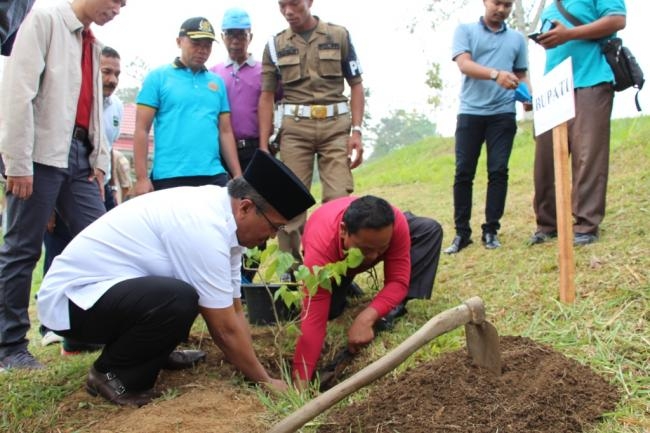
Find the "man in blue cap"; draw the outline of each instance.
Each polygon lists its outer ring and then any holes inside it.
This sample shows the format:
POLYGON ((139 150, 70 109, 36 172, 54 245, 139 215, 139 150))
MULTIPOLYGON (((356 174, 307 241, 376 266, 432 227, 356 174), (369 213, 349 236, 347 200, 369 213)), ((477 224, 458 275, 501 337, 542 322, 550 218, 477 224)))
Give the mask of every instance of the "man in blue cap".
MULTIPOLYGON (((231 112, 231 122, 236 144, 239 163, 242 170, 246 168, 259 144, 258 103, 261 92, 261 63, 256 61, 248 51, 248 47, 252 39, 250 16, 244 9, 234 7, 227 10, 224 14, 222 22, 222 32, 221 36, 228 53, 227 60, 214 66, 210 70, 220 76, 225 81, 231 112)), ((255 271, 242 268, 242 277, 249 282, 254 278, 255 271)), ((266 244, 261 244, 259 248, 264 249, 266 244)))
POLYGON ((250 15, 244 10, 239 8, 231 8, 226 11, 223 17, 221 36, 228 53, 227 60, 214 66, 209 70, 221 76, 225 83, 231 110, 231 122, 236 144, 239 162, 242 169, 247 166, 254 152, 259 146, 259 130, 257 114, 258 110, 257 106, 261 92, 261 63, 257 62, 248 51, 248 46, 252 39, 250 15))

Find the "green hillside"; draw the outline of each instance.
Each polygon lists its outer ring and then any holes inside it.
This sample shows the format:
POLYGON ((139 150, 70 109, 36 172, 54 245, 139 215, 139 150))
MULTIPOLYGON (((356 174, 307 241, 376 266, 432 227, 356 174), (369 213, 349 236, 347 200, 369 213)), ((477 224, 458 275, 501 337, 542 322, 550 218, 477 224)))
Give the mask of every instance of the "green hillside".
MULTIPOLYGON (((510 177, 508 197, 500 235, 503 247, 497 250, 485 250, 480 243, 480 225, 483 221, 487 177, 485 155, 483 150, 475 182, 472 222, 474 244, 455 256, 442 255, 432 300, 409 302, 409 322, 418 321, 417 326, 410 323, 398 324, 398 335, 391 335, 396 345, 428 318, 475 295, 483 297, 491 320, 502 335, 522 335, 549 345, 589 366, 618 386, 623 396, 619 409, 592 432, 597 433, 650 432, 650 257, 650 117, 617 120, 613 122, 607 214, 601 228, 601 237, 598 243, 575 249, 576 275, 576 303, 568 305, 559 302, 559 275, 556 243, 528 247, 527 241, 536 228, 532 207, 534 142, 531 123, 520 125, 510 163, 510 177)), ((373 194, 381 196, 403 209, 435 218, 442 224, 445 232, 443 249, 454 237, 452 195, 454 168, 453 138, 431 138, 407 147, 355 170, 356 195, 373 194)), ((417 353, 415 359, 456 348, 463 344, 462 334, 459 330, 454 337, 436 339, 428 353, 417 353)), ((375 343, 372 358, 378 358, 386 349, 375 343)))
MULTIPOLYGON (((598 243, 575 249, 577 300, 570 306, 559 302, 557 242, 529 247, 526 242, 534 230, 532 171, 534 144, 529 123, 520 126, 511 160, 509 192, 500 238, 503 248, 489 251, 482 247, 479 240, 486 186, 485 157, 481 158, 475 183, 473 216, 474 244, 455 256, 442 255, 432 300, 410 302, 407 318, 398 322, 393 332, 383 334, 360 357, 362 363, 374 361, 409 336, 432 316, 478 294, 484 299, 489 319, 502 335, 521 335, 551 346, 566 355, 588 366, 617 386, 622 396, 619 407, 588 433, 648 433, 650 429, 650 193, 650 117, 614 120, 607 211, 598 243)), ((98 431, 100 425, 67 418, 61 413, 72 401, 79 405, 78 416, 119 416, 125 412, 109 406, 75 400, 73 395, 84 395, 82 383, 95 354, 63 359, 54 347, 41 348, 33 322, 30 349, 49 366, 44 372, 0 374, 0 431, 14 432, 49 431, 98 431)), ((445 229, 444 249, 454 236, 452 196, 454 165, 453 139, 430 138, 355 169, 356 195, 373 194, 381 196, 403 209, 437 219, 445 229)), ((464 346, 464 333, 459 329, 436 339, 419 351, 392 374, 397 374, 418 362, 464 346)), ((270 418, 278 418, 300 404, 301 398, 277 397, 264 400, 272 414, 270 418)), ((328 335, 329 348, 340 347, 345 340, 345 331, 333 324, 328 335)), ((32 288, 36 290, 40 281, 39 267, 32 288)), ((360 399, 365 390, 349 398, 360 399)), ((367 282, 359 278, 359 283, 367 288, 367 282)), ((167 398, 175 399, 175 390, 167 398)))

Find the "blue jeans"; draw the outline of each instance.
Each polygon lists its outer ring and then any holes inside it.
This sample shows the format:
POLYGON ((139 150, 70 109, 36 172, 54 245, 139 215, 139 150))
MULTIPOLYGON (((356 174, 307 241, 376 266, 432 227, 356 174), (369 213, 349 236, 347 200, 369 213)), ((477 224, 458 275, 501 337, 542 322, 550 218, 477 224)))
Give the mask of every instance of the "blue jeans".
POLYGON ((505 113, 485 116, 464 114, 458 115, 455 136, 456 141, 455 145, 456 167, 454 186, 454 217, 456 234, 466 239, 470 238, 472 231, 470 225, 472 202, 473 183, 483 142, 486 142, 488 181, 485 208, 485 222, 482 226, 483 233, 491 233, 496 234, 500 227, 500 220, 504 212, 507 192, 508 172, 508 164, 517 128, 516 124, 515 113, 505 113))

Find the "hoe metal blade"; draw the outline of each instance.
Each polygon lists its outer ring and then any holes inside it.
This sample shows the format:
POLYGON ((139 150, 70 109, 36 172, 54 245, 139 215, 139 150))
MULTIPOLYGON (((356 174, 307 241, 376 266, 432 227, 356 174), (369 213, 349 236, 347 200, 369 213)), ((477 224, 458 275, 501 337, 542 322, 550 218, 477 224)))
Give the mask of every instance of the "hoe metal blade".
POLYGON ((470 322, 465 325, 466 342, 469 355, 472 358, 473 364, 486 369, 495 375, 500 376, 502 372, 502 367, 499 336, 495 327, 489 322, 485 320, 478 324, 470 322))

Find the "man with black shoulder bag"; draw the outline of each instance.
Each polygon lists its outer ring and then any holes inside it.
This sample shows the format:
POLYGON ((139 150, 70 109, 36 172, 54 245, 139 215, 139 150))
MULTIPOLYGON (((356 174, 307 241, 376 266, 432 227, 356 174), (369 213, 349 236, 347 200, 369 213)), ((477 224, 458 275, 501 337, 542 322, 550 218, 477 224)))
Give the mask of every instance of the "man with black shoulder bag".
MULTIPOLYGON (((622 91, 632 87, 638 89, 635 98, 637 110, 641 111, 640 105, 638 101, 638 91, 642 89, 644 82, 644 75, 635 57, 627 47, 623 46, 622 38, 611 36, 601 43, 601 49, 614 75, 614 79, 613 86, 615 91, 622 91)), ((563 5, 561 0, 555 0, 558 9, 563 16, 572 24, 577 27, 585 24, 571 14, 563 5)))
POLYGON ((635 102, 637 111, 642 111, 638 99, 639 92, 643 87, 645 81, 643 72, 635 57, 627 47, 623 46, 622 39, 614 37, 605 41, 602 45, 602 51, 614 74, 615 79, 614 86, 614 91, 622 91, 632 87, 636 88, 635 102))
MULTIPOLYGON (((574 245, 587 245, 599 240, 599 227, 605 215, 606 194, 609 165, 610 121, 613 103, 615 76, 602 51, 602 41, 612 37, 626 26, 626 9, 624 0, 556 0, 544 9, 541 19, 551 21, 555 26, 539 36, 536 41, 546 49, 545 74, 569 57, 572 58, 575 99, 575 117, 569 121, 569 146, 572 168, 572 204, 574 239, 574 245), (568 18, 569 13, 583 25, 577 25, 568 18), (567 15, 561 10, 566 9, 567 15)), ((536 147, 534 171, 535 196, 533 204, 538 228, 530 240, 531 245, 543 243, 557 236, 553 157, 552 132, 548 131, 536 138, 536 147)))

